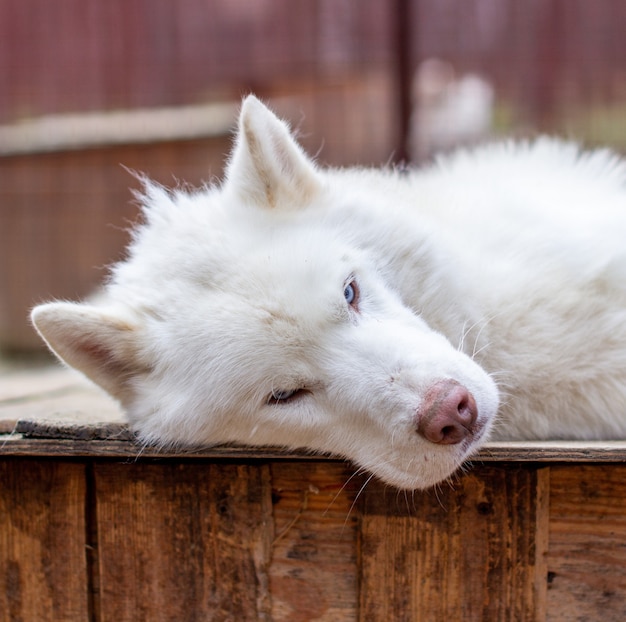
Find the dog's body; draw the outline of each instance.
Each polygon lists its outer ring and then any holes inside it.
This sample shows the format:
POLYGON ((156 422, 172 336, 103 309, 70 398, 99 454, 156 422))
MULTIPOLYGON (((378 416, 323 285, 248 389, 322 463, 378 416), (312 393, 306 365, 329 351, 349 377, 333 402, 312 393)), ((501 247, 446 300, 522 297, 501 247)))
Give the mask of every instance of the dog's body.
POLYGON ((253 97, 244 101, 236 145, 224 184, 193 193, 170 192, 148 183, 145 196, 146 224, 138 229, 127 261, 115 266, 104 301, 96 306, 54 302, 34 309, 33 320, 48 343, 68 364, 75 366, 121 401, 133 426, 146 441, 168 444, 239 442, 303 447, 344 455, 397 487, 426 487, 448 476, 491 434, 500 439, 577 438, 626 438, 626 167, 608 152, 580 154, 574 146, 544 139, 532 145, 501 145, 458 154, 427 170, 408 174, 387 170, 320 170, 307 159, 281 122, 253 97))

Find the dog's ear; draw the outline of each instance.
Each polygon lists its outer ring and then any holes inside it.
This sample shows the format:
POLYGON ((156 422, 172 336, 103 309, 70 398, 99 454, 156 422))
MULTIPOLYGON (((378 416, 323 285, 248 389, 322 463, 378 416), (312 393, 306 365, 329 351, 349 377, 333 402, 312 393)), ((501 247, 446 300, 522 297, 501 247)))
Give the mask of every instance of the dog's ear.
POLYGON ((106 311, 89 305, 63 302, 56 302, 41 305, 34 308, 31 314, 31 320, 39 333, 50 348, 62 361, 78 370, 123 403, 130 395, 130 381, 140 373, 148 370, 138 362, 138 327, 111 311, 106 311))
POLYGON ((227 181, 225 187, 237 193, 246 201, 258 205, 273 207, 306 205, 319 192, 321 185, 314 163, 308 158, 292 136, 286 123, 280 120, 254 96, 248 96, 242 104, 236 141, 226 174, 227 181))

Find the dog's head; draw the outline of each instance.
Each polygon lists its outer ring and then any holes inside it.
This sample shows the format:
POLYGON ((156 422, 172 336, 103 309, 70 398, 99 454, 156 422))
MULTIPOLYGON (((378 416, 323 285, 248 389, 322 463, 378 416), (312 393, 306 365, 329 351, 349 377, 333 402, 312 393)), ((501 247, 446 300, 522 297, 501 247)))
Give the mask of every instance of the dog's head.
POLYGON ((224 185, 195 193, 169 192, 148 182, 145 193, 146 223, 138 229, 127 260, 115 267, 103 299, 96 304, 50 303, 33 309, 33 324, 60 358, 89 377, 121 402, 135 428, 145 440, 161 444, 208 444, 226 442, 306 448, 345 456, 393 485, 406 488, 425 488, 449 476, 486 437, 498 406, 497 389, 487 374, 408 307, 389 267, 382 268, 345 215, 337 217, 329 205, 346 200, 333 174, 318 170, 289 134, 288 128, 252 96, 243 103, 237 140, 224 185))

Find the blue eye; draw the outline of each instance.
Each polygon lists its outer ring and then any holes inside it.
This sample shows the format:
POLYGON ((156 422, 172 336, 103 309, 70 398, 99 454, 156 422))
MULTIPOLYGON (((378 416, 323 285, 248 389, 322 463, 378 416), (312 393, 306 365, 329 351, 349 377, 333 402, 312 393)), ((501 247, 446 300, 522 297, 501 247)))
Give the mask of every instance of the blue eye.
POLYGON ((358 286, 355 280, 352 280, 345 286, 344 291, 344 297, 347 303, 351 306, 356 309, 358 302, 359 295, 359 291, 358 286))

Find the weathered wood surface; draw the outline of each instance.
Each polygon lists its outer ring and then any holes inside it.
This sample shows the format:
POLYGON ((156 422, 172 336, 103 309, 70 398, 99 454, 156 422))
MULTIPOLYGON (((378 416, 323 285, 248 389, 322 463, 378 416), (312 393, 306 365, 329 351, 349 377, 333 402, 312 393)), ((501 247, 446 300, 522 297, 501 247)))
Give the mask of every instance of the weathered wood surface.
POLYGON ((112 428, 115 433, 124 422, 124 417, 116 403, 103 393, 75 373, 59 367, 47 366, 39 368, 0 372, 0 432, 10 433, 23 427, 25 431, 41 432, 42 436, 53 437, 57 429, 56 437, 93 438, 100 428, 112 428))
MULTIPOLYGON (((285 451, 280 448, 252 448, 239 446, 193 447, 174 451, 162 448, 146 446, 135 441, 116 402, 72 372, 57 367, 4 372, 0 377, 0 455, 40 456, 149 457, 167 458, 178 456, 193 458, 240 458, 317 460, 320 456, 314 456, 306 450, 285 451)), ((626 440, 585 442, 579 441, 519 442, 488 443, 472 460, 473 464, 508 461, 547 462, 626 462, 626 440)))
POLYGON ((132 621, 137 620, 249 620, 353 622, 447 620, 480 621, 623 622, 626 612, 626 464, 567 465, 485 464, 432 491, 403 493, 367 479, 342 462, 234 461, 143 461, 87 460, 78 462, 2 457, 0 463, 0 622, 64 620, 132 621))
POLYGON ((454 487, 442 486, 436 490, 407 495, 376 486, 369 487, 363 496, 361 543, 361 595, 360 620, 370 622, 402 621, 447 622, 451 620, 490 620, 507 621, 544 619, 547 570, 545 559, 548 542, 548 472, 544 469, 502 469, 486 467, 479 472, 466 475, 454 487))
POLYGON ((589 621, 616 622, 626 620, 626 465, 566 465, 551 468, 550 525, 548 560, 549 575, 548 608, 550 622, 585 622, 589 621))
POLYGON ((342 464, 276 463, 271 466, 274 526, 275 530, 272 545, 272 563, 269 569, 269 581, 272 600, 272 619, 278 622, 305 622, 312 619, 321 622, 348 622, 356 620, 358 615, 358 579, 359 575, 357 541, 359 525, 359 511, 354 505, 355 496, 364 482, 362 478, 353 476, 353 470, 342 464))
POLYGON ((484 465, 433 491, 403 494, 369 480, 342 463, 309 463, 181 462, 173 459, 158 463, 102 461, 79 463, 0 457, 0 621, 107 620, 273 620, 306 621, 449 620, 624 621, 626 613, 626 465, 484 465))
POLYGON ((70 374, 57 370, 13 375, 14 382, 0 381, 0 419, 12 423, 0 440, 0 622, 183 620, 325 622, 442 621, 622 622, 626 617, 626 443, 505 443, 489 445, 454 479, 430 491, 407 493, 388 488, 341 459, 276 449, 226 446, 167 452, 137 444, 113 402, 70 374))
MULTIPOLYGON (((146 458, 171 459, 233 459, 246 460, 323 461, 334 462, 343 460, 335 456, 314 454, 305 450, 285 450, 279 447, 253 447, 229 445, 184 448, 172 450, 144 445, 135 441, 125 426, 98 428, 92 431, 93 436, 108 435, 107 441, 98 439, 86 440, 84 435, 90 432, 81 430, 77 438, 73 437, 73 431, 66 428, 52 428, 52 433, 58 434, 59 430, 68 435, 64 438, 47 438, 43 436, 25 436, 19 433, 0 434, 0 456, 66 457, 121 458, 137 459, 146 458)), ((584 463, 626 463, 626 442, 620 441, 604 442, 574 443, 567 441, 548 442, 489 443, 472 458, 466 468, 472 469, 491 462, 561 463, 565 462, 584 463)))
POLYGON ((133 622, 137 620, 213 620, 238 622, 242 620, 269 620, 270 596, 267 578, 272 532, 271 499, 267 467, 253 468, 243 465, 186 465, 171 463, 167 465, 133 464, 122 470, 114 465, 95 465, 94 483, 97 493, 96 508, 100 621, 105 622, 133 622))
POLYGON ((84 465, 64 462, 51 463, 30 461, 0 460, 0 620, 10 622, 31 622, 76 621, 89 619, 88 567, 86 562, 85 489, 84 465))

